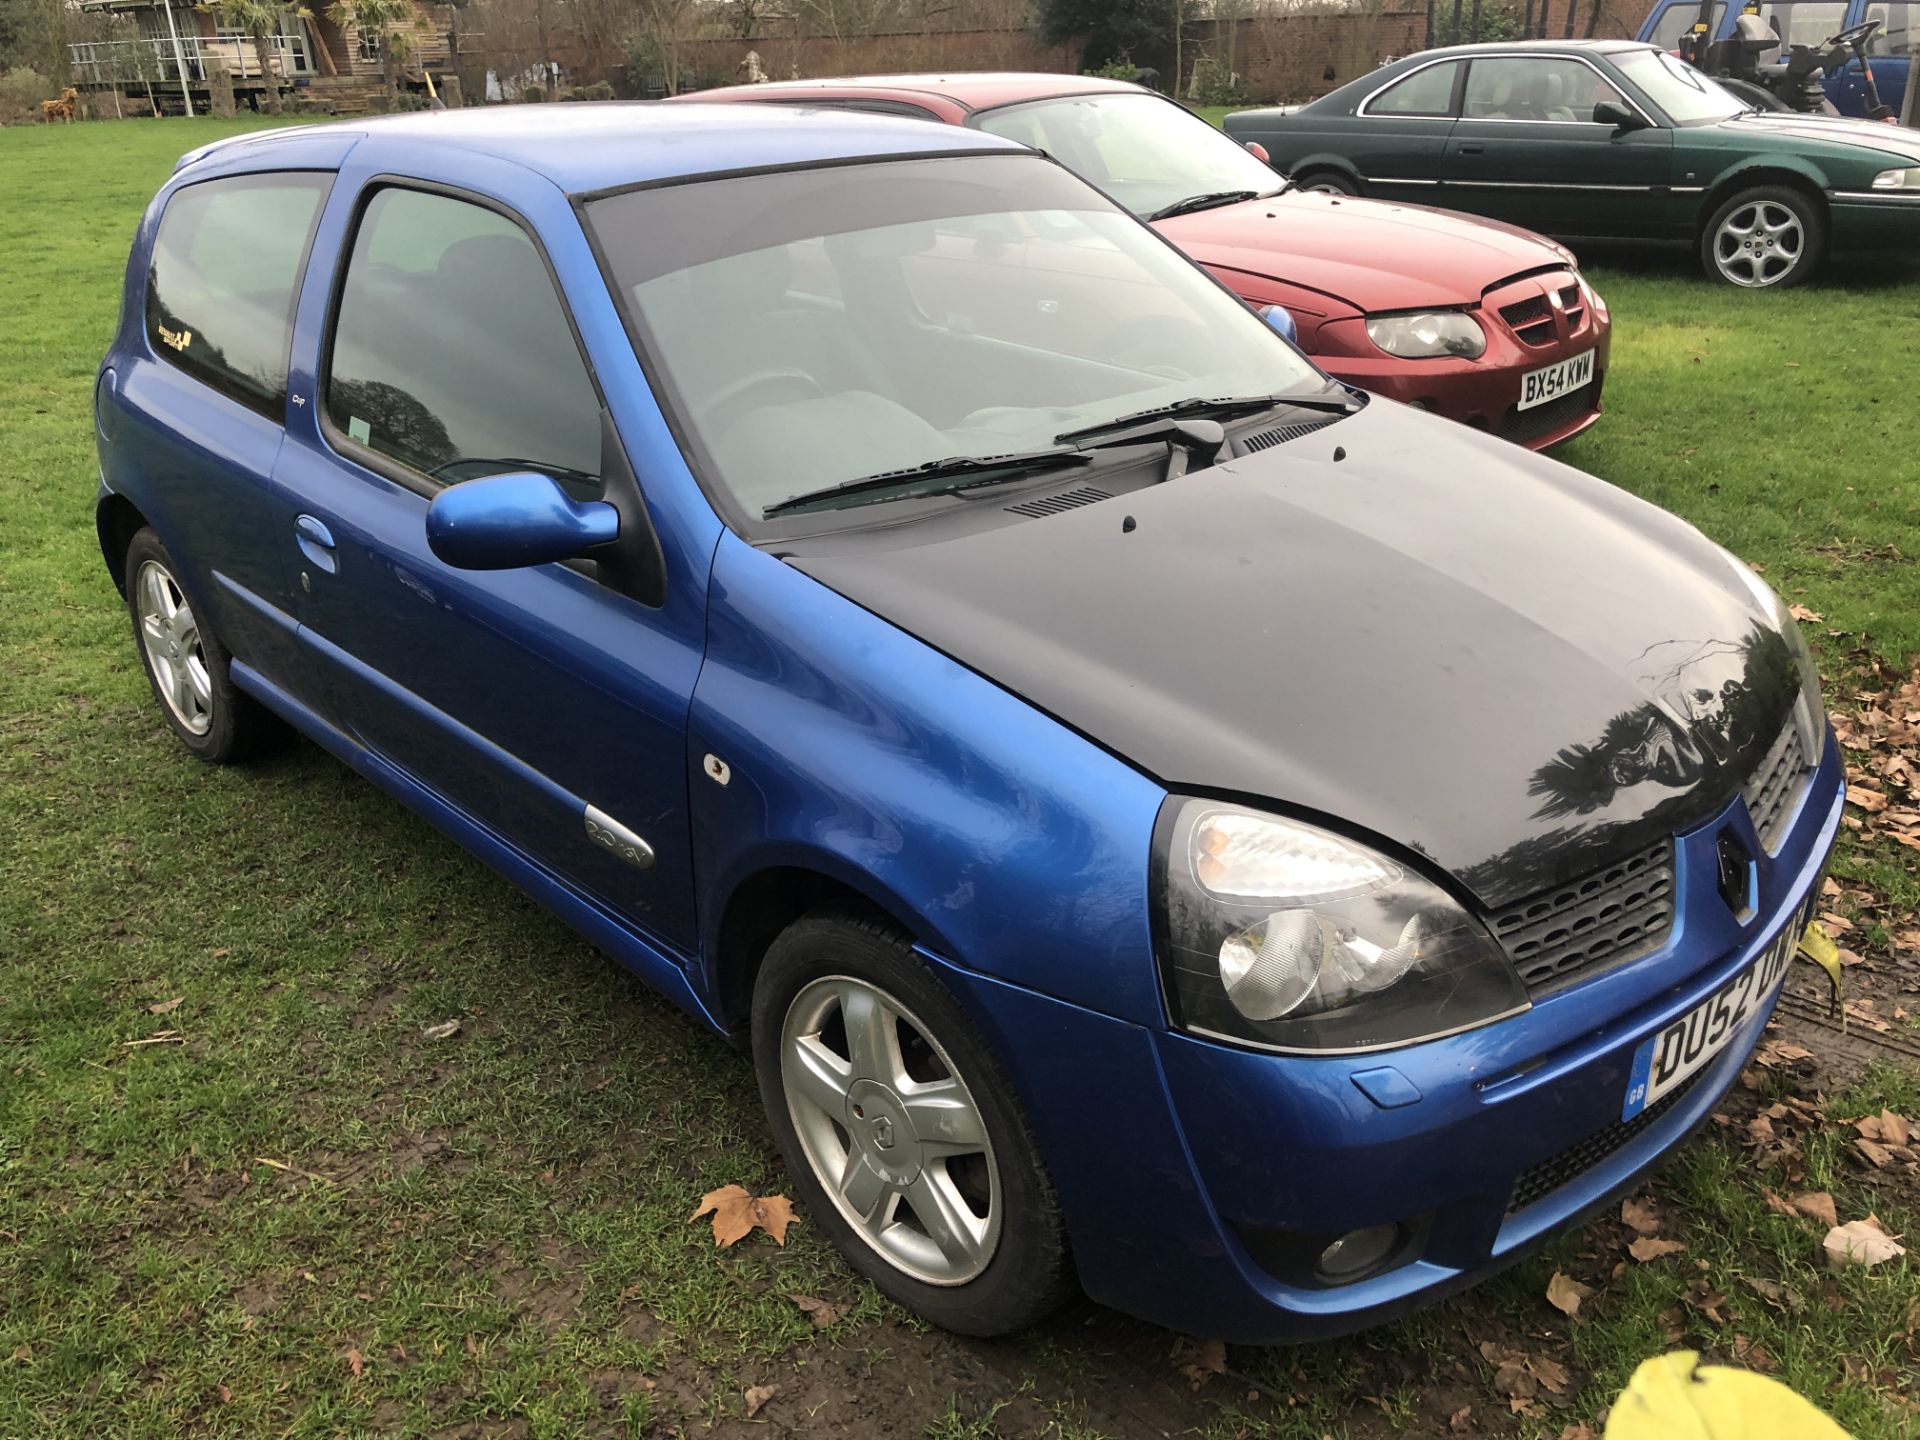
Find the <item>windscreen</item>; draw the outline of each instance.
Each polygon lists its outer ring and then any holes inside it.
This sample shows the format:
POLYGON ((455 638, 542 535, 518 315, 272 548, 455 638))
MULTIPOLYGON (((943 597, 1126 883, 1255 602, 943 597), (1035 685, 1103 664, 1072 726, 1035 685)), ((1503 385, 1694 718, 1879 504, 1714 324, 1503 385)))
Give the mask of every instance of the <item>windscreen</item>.
POLYGON ((1207 122, 1168 100, 1145 94, 1125 93, 1054 98, 985 111, 975 122, 980 129, 1040 149, 1143 218, 1196 196, 1240 192, 1266 195, 1279 192, 1284 182, 1272 169, 1207 122))
POLYGON ((732 520, 758 521, 771 504, 828 486, 959 457, 995 457, 1055 445, 1062 434, 1189 398, 1321 391, 1326 379, 1244 305, 1116 205, 1041 156, 1007 154, 939 157, 791 170, 634 190, 589 201, 586 217, 650 366, 709 486, 723 491, 732 520))
POLYGON ((1660 50, 1626 51, 1610 57, 1615 65, 1678 125, 1705 123, 1724 119, 1752 110, 1752 106, 1692 67, 1660 50))

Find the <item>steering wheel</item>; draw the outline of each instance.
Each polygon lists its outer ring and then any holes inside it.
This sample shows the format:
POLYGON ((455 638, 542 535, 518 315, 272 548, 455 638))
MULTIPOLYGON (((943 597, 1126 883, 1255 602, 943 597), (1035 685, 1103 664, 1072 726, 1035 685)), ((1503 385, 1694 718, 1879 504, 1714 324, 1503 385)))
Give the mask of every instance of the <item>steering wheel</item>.
POLYGON ((1851 50, 1856 46, 1863 47, 1872 36, 1882 25, 1882 21, 1877 18, 1871 19, 1833 35, 1823 42, 1821 49, 1830 51, 1835 48, 1843 48, 1851 50))
POLYGON ((826 392, 813 377, 799 370, 784 368, 751 373, 733 381, 704 403, 701 408, 706 414, 734 408, 756 408, 760 406, 804 400, 825 398, 826 392), (771 392, 786 391, 784 397, 758 399, 752 407, 743 405, 747 398, 763 390, 771 392))

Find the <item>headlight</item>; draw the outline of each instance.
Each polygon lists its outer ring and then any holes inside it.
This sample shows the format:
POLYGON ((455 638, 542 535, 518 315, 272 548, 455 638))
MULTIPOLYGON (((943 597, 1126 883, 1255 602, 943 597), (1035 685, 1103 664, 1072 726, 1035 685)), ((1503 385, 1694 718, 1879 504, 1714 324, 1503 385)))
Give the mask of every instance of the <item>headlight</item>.
POLYGON ((1218 801, 1170 799, 1155 868, 1161 908, 1160 958, 1175 1022, 1187 1030, 1276 1050, 1348 1052, 1401 1045, 1456 1032, 1523 1010, 1530 1001, 1499 945, 1446 892, 1391 858, 1321 828, 1218 801))
POLYGON ((1920 192, 1920 166, 1900 169, 1892 169, 1879 172, 1872 181, 1872 188, 1876 190, 1908 190, 1920 192))
POLYGON ((1799 626, 1786 602, 1748 565, 1724 547, 1716 547, 1784 638, 1799 673, 1801 692, 1795 711, 1806 742, 1810 765, 1817 766, 1822 756, 1827 728, 1819 672, 1799 626))
POLYGON ((1446 356, 1477 358, 1485 352, 1485 334, 1472 317, 1462 312, 1443 311, 1371 317, 1365 322, 1368 336, 1379 349, 1402 358, 1432 358, 1446 356))

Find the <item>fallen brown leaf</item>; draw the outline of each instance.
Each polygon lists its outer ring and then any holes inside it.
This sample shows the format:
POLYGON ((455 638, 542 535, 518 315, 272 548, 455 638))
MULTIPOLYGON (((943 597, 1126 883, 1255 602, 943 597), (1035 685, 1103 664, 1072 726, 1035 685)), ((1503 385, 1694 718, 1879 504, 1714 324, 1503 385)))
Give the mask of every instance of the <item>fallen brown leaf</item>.
POLYGON ((1212 1376, 1226 1373, 1226 1358, 1224 1341, 1183 1339, 1176 1344, 1173 1357, 1181 1374, 1186 1378, 1191 1389, 1198 1391, 1212 1376))
POLYGON ((457 1018, 449 1019, 423 1028, 421 1034, 423 1038, 434 1041, 447 1039, 459 1035, 462 1030, 461 1021, 457 1018))
POLYGON ((353 1378, 357 1379, 362 1376, 365 1364, 364 1357, 358 1348, 349 1348, 345 1357, 347 1365, 353 1378))
POLYGON ((1667 1255, 1684 1252, 1687 1247, 1680 1242, 1648 1237, 1642 1237, 1630 1243, 1628 1247, 1629 1252, 1636 1261, 1647 1263, 1667 1255))
POLYGON ((232 1400, 232 1391, 226 1384, 217 1384, 215 1388, 217 1396, 222 1404, 230 1404, 232 1400))
POLYGON ((150 1004, 146 1008, 147 1013, 154 1015, 162 1015, 171 1013, 183 1003, 184 996, 177 996, 170 999, 150 1004))
POLYGON ((749 1387, 743 1391, 746 1418, 754 1418, 780 1391, 781 1387, 776 1384, 749 1387))
POLYGON ((1758 1373, 1765 1374, 1771 1373, 1776 1367, 1776 1362, 1769 1352, 1760 1344, 1743 1335, 1736 1334, 1731 1349, 1732 1356, 1737 1362, 1758 1373))
POLYGON ((1452 1413, 1448 1417, 1448 1429, 1454 1433, 1465 1433, 1468 1429, 1471 1421, 1472 1409, 1471 1405, 1467 1405, 1452 1413))
POLYGON ((1594 1293, 1593 1288, 1575 1280, 1563 1273, 1556 1271, 1550 1279, 1545 1292, 1547 1301, 1571 1319, 1575 1317, 1584 1301, 1594 1293))
POLYGON ((795 1221, 790 1199, 782 1196, 756 1197, 739 1185, 729 1185, 703 1195, 699 1208, 690 1216, 689 1223, 711 1213, 715 1247, 726 1248, 746 1237, 756 1227, 764 1229, 777 1244, 784 1245, 787 1228, 795 1221))
POLYGON ((1789 612, 1792 618, 1798 621, 1812 623, 1819 623, 1824 620, 1824 616, 1797 602, 1789 605, 1789 612))
POLYGON ((1825 1224, 1830 1228, 1838 1226, 1837 1213, 1832 1195, 1827 1192, 1805 1192, 1793 1196, 1789 1203, 1798 1214, 1825 1224))
POLYGON ((1638 1233, 1645 1236, 1656 1235, 1662 1227, 1657 1213, 1649 1201, 1631 1197, 1622 1202, 1621 1220, 1638 1233))
POLYGON ((841 1308, 831 1303, 814 1297, 802 1295, 791 1295, 787 1297, 804 1313, 808 1316, 816 1328, 824 1329, 832 1325, 842 1314, 841 1308))
POLYGON ((1904 1254, 1906 1249, 1894 1237, 1887 1234, 1875 1217, 1871 1215, 1865 1219, 1852 1221, 1830 1230, 1823 1243, 1830 1267, 1838 1269, 1850 1264, 1869 1267, 1904 1254))

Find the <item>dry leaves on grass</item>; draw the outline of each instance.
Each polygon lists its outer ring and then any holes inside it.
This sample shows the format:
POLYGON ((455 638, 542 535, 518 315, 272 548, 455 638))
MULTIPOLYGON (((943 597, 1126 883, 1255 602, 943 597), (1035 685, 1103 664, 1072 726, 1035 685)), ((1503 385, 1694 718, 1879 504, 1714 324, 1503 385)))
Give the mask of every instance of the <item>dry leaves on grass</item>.
POLYGON ((699 1208, 688 1218, 691 1223, 711 1213, 715 1247, 728 1248, 758 1228, 762 1229, 778 1244, 784 1246, 787 1229, 795 1220, 791 1201, 783 1196, 756 1197, 739 1185, 729 1185, 703 1195, 699 1208))
POLYGON ((1687 1248, 1684 1243, 1643 1235, 1631 1242, 1628 1247, 1629 1254, 1638 1262, 1648 1263, 1668 1255, 1684 1252, 1687 1248))
POLYGON ((147 1013, 154 1015, 162 1015, 169 1014, 180 1006, 184 1000, 184 996, 177 996, 170 999, 149 1004, 145 1008, 147 1013))
POLYGON ((449 1019, 423 1028, 421 1034, 423 1038, 434 1041, 452 1038, 460 1034, 462 1030, 462 1022, 457 1018, 449 1019))
POLYGON ((1575 1280, 1563 1273, 1556 1271, 1550 1279, 1545 1292, 1548 1302, 1571 1319, 1577 1316, 1583 1302, 1595 1293, 1593 1288, 1575 1280))
POLYGON ((1879 1114, 1863 1117, 1853 1122, 1857 1137, 1854 1142, 1856 1151, 1877 1169, 1885 1169, 1899 1161, 1910 1165, 1920 1158, 1912 1144, 1913 1134, 1910 1122, 1896 1113, 1884 1108, 1879 1114))
POLYGON ((1217 1340, 1181 1339, 1174 1347, 1173 1358, 1182 1376, 1186 1378, 1191 1389, 1198 1391, 1212 1377, 1226 1372, 1226 1354, 1224 1342, 1217 1340))
POLYGON ((1850 1265, 1870 1267, 1905 1254, 1905 1248, 1886 1232, 1875 1216, 1870 1215, 1863 1220, 1857 1220, 1833 1227, 1828 1233, 1823 1244, 1830 1268, 1840 1269, 1850 1265))
POLYGON ((1494 1370, 1492 1384, 1495 1392, 1507 1399, 1511 1410, 1516 1414, 1526 1410, 1530 1401, 1543 1392, 1558 1397, 1567 1394, 1569 1378, 1566 1368, 1553 1359, 1487 1341, 1478 1346, 1482 1357, 1494 1370))
POLYGON ((1644 1236, 1657 1235, 1662 1227, 1662 1222, 1651 1201, 1640 1197, 1630 1197, 1622 1202, 1621 1220, 1638 1234, 1644 1236))
POLYGON ((815 1297, 803 1295, 789 1295, 789 1299, 797 1308, 807 1315, 816 1328, 825 1329, 837 1321, 843 1312, 841 1307, 815 1297))
POLYGON ((356 1346, 347 1350, 345 1360, 352 1377, 356 1379, 360 1378, 363 1374, 365 1366, 365 1360, 361 1351, 356 1346))
POLYGON ((746 1418, 752 1419, 779 1393, 781 1387, 777 1384, 747 1387, 743 1392, 746 1418))
POLYGON ((1915 807, 1914 775, 1920 771, 1920 667, 1903 677, 1869 656, 1870 679, 1879 682, 1880 688, 1859 690, 1851 697, 1858 709, 1838 708, 1833 715, 1836 735, 1847 752, 1847 824, 1861 833, 1863 839, 1884 839, 1913 850, 1920 850, 1920 807, 1915 807))

